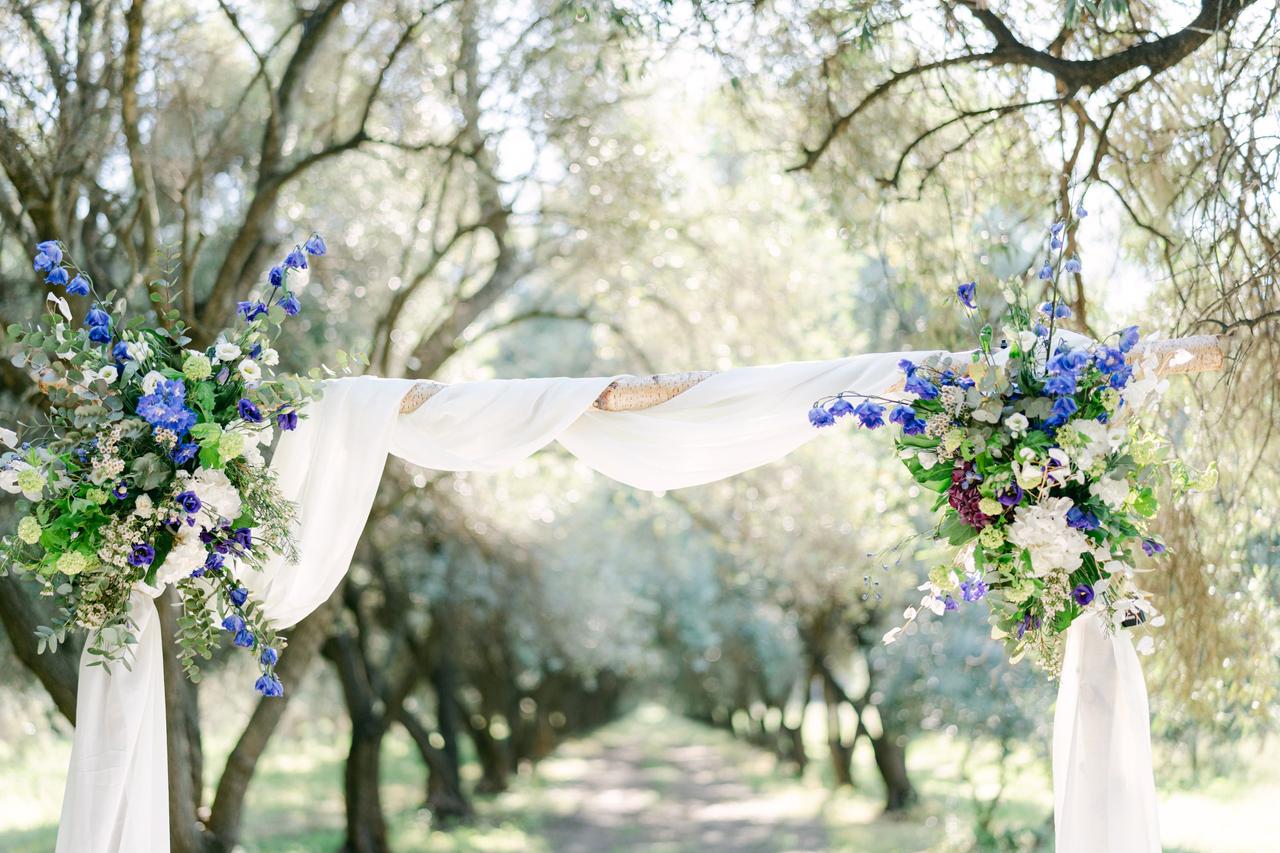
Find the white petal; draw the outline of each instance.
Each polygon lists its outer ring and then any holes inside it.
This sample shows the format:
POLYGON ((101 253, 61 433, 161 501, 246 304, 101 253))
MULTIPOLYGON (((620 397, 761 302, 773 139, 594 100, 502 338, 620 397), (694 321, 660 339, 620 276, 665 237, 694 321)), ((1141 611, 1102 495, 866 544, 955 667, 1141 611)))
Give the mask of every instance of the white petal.
POLYGON ((58 296, 54 293, 50 292, 47 296, 47 301, 54 303, 59 311, 69 323, 72 319, 72 315, 68 304, 66 300, 58 296))

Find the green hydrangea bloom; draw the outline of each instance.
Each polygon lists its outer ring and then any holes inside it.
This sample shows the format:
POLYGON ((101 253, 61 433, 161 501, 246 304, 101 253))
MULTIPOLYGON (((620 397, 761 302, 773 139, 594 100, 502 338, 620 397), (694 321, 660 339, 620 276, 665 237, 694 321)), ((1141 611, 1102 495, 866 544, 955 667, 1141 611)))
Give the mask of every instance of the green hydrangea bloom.
POLYGON ((988 526, 981 531, 978 536, 979 542, 984 548, 993 549, 1000 547, 1005 541, 1005 537, 1002 531, 998 528, 994 526, 988 526))
POLYGON ((105 490, 98 488, 92 488, 86 492, 86 499, 97 505, 101 505, 105 504, 108 498, 108 494, 105 490))
POLYGON ((20 540, 27 544, 36 544, 39 540, 42 530, 40 524, 34 516, 29 515, 22 518, 19 522, 17 529, 17 533, 20 540))
POLYGON ((192 381, 199 381, 209 378, 212 374, 212 365, 210 359, 202 353, 190 352, 186 357, 183 363, 183 373, 185 378, 192 381))
POLYGON ((46 478, 43 472, 35 468, 25 468, 18 473, 16 484, 23 493, 29 495, 41 492, 46 482, 46 478))
POLYGON ((78 574, 92 567, 93 563, 89 556, 79 551, 68 551, 60 556, 56 563, 57 571, 69 576, 78 574))
POLYGON ((239 433, 230 431, 224 431, 219 440, 218 447, 219 455, 225 460, 233 459, 239 456, 243 453, 245 444, 243 435, 239 433))

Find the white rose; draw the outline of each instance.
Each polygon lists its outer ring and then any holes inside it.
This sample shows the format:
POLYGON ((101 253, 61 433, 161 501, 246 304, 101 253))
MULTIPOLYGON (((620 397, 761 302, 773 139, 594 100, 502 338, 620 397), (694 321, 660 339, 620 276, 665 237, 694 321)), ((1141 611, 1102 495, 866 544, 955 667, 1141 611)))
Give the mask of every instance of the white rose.
POLYGON ((1006 417, 1004 421, 1005 426, 1008 431, 1014 438, 1018 438, 1025 434, 1029 426, 1029 420, 1025 415, 1019 412, 1015 412, 1006 417))
POLYGON ((261 367, 253 359, 246 358, 241 361, 237 367, 240 376, 243 381, 248 384, 254 384, 260 381, 262 377, 261 367))
POLYGON ((106 365, 97 373, 97 377, 106 383, 111 384, 115 382, 120 374, 114 365, 106 365))
POLYGON ((141 385, 144 394, 152 394, 155 390, 158 384, 166 378, 159 371, 151 370, 143 377, 141 385))
POLYGON ((135 505, 134 514, 143 519, 148 519, 152 517, 154 513, 154 507, 151 499, 147 494, 142 494, 136 500, 135 505))
POLYGON ((219 341, 215 346, 215 360, 221 362, 229 362, 234 360, 241 355, 241 351, 238 345, 224 341, 219 341))
POLYGON ((279 354, 274 348, 267 348, 263 350, 260 359, 261 363, 269 367, 277 366, 279 362, 279 354))

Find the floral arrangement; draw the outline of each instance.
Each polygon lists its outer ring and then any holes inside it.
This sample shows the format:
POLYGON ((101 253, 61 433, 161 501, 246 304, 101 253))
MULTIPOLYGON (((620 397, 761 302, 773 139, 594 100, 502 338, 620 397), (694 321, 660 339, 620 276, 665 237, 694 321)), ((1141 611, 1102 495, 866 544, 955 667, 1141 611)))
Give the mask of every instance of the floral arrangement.
POLYGON ((6 337, 19 351, 13 362, 34 375, 45 400, 40 423, 26 429, 23 442, 13 430, 0 430, 0 487, 30 502, 14 533, 0 541, 0 570, 31 576, 56 604, 55 624, 38 629, 40 652, 57 647, 75 626, 95 631, 90 649, 99 665, 128 659, 124 652, 134 638, 128 603, 135 584, 175 585, 181 600, 178 628, 179 655, 189 678, 199 680, 198 660, 209 658, 222 630, 257 657, 261 671, 255 689, 265 696, 281 696, 284 688, 274 672, 283 644, 240 579, 279 554, 293 557, 294 506, 283 499, 262 454, 277 430, 295 429, 301 404, 318 393, 313 378, 272 374, 280 358, 272 345, 284 322, 302 309, 295 286, 311 258, 327 252, 323 238, 314 234, 269 271, 265 298, 238 303, 236 324, 203 349, 190 349, 191 339, 172 304, 172 280, 150 283, 154 313, 125 319, 125 303, 114 292, 99 295, 89 274, 72 262, 61 242, 39 242, 32 264, 47 284, 87 300, 82 323, 75 327, 69 302, 50 290, 44 322, 9 326, 6 337))
MULTIPOLYGON (((926 610, 941 615, 967 602, 988 601, 995 638, 1004 640, 1013 661, 1029 653, 1052 674, 1059 672, 1067 627, 1085 612, 1098 612, 1110 630, 1164 621, 1135 580, 1140 554, 1153 558, 1167 550, 1146 528, 1157 511, 1157 487, 1167 477, 1178 490, 1205 485, 1169 454, 1163 439, 1135 417, 1163 390, 1152 366, 1134 362, 1139 329, 1130 326, 1097 343, 1061 333, 1056 324, 1072 315, 1057 291, 1061 274, 1080 272, 1080 259, 1063 257, 1064 220, 1049 228, 1048 256, 1035 275, 1050 298, 1036 307, 1025 298, 1028 287, 1004 286, 1005 308, 998 323, 1003 338, 993 347, 993 325, 977 326, 977 283, 961 283, 955 295, 974 328, 979 346, 964 363, 948 356, 898 364, 905 377, 902 398, 843 394, 817 401, 808 416, 820 428, 849 417, 868 430, 896 424, 898 455, 912 476, 943 512, 933 536, 956 549, 954 560, 930 571, 919 607, 909 607, 903 616, 908 623, 926 610)), ((894 642, 905 625, 887 632, 884 642, 894 642)), ((1150 636, 1139 642, 1140 651, 1151 651, 1150 636)))

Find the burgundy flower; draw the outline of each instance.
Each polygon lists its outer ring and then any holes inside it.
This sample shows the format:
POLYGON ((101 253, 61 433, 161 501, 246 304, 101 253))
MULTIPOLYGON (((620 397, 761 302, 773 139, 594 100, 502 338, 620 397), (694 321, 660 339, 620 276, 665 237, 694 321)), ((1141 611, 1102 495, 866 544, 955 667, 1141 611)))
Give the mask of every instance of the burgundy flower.
POLYGON ((991 524, 993 519, 982 512, 979 507, 982 497, 977 487, 977 482, 971 461, 955 465, 952 472, 952 484, 948 491, 948 502, 958 513, 965 522, 976 529, 981 529, 991 524))

